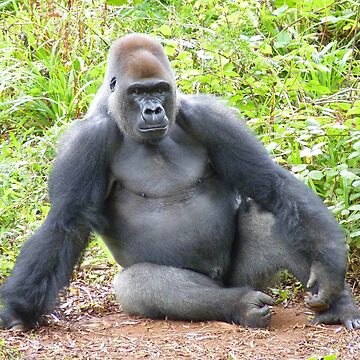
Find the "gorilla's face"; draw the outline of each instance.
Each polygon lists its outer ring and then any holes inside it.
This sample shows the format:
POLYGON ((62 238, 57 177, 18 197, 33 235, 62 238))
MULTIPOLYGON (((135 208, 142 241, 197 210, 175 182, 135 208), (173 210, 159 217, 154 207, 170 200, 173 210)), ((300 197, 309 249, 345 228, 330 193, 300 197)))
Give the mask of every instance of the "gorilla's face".
POLYGON ((155 142, 160 140, 167 135, 171 127, 175 121, 176 109, 176 99, 175 92, 171 83, 162 79, 156 78, 142 79, 134 81, 122 81, 118 87, 116 77, 112 77, 109 84, 110 91, 109 104, 110 110, 123 133, 141 142, 155 142))
POLYGON ((135 34, 127 36, 115 42, 110 50, 107 73, 105 77, 105 91, 107 92, 109 109, 122 132, 140 142, 157 142, 167 135, 171 127, 174 123, 177 109, 176 102, 176 87, 174 77, 167 57, 160 43, 147 36, 140 36, 135 34))

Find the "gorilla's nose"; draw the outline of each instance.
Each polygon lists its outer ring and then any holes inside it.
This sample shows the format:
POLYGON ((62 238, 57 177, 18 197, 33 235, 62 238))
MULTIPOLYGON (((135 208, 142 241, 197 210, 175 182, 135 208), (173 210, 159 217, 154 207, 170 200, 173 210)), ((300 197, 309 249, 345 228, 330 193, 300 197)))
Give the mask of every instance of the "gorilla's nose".
POLYGON ((163 107, 159 104, 148 104, 143 108, 142 115, 142 116, 144 120, 147 124, 155 125, 160 124, 162 123, 165 116, 165 112, 163 107))

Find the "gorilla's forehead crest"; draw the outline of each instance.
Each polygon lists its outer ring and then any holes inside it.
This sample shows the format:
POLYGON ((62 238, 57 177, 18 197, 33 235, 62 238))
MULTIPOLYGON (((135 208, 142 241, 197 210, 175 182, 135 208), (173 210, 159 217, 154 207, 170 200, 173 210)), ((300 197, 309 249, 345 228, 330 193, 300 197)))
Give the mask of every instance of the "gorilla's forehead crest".
POLYGON ((166 73, 164 71, 164 64, 158 60, 158 58, 151 53, 144 49, 138 49, 131 54, 128 58, 128 63, 131 63, 131 67, 128 67, 128 76, 133 79, 160 78, 165 78, 166 73))
POLYGON ((145 34, 129 34, 122 37, 115 41, 111 48, 111 52, 113 52, 115 56, 123 54, 128 54, 134 52, 139 49, 145 49, 157 55, 164 54, 163 49, 161 45, 158 41, 151 37, 145 34))
POLYGON ((110 50, 110 56, 122 69, 126 69, 126 75, 133 79, 141 79, 154 77, 165 78, 169 72, 163 69, 170 70, 170 64, 161 44, 153 38, 145 34, 129 34, 115 41, 110 50))

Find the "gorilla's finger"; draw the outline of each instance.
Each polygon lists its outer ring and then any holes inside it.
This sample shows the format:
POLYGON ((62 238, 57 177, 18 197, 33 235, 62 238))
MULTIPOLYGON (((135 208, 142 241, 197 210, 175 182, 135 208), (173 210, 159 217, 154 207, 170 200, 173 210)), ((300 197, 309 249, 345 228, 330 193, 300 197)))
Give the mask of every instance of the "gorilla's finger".
POLYGON ((275 301, 272 297, 264 293, 260 292, 259 293, 259 300, 264 304, 271 305, 275 305, 276 302, 275 301))
POLYGON ((265 306, 261 308, 253 308, 249 313, 249 321, 248 325, 252 326, 253 327, 257 327, 262 328, 267 326, 270 320, 271 316, 271 314, 268 306, 265 306))
POLYGON ((346 320, 344 323, 344 327, 345 325, 346 329, 350 330, 354 330, 353 321, 351 320, 346 320))
POLYGON ((13 331, 20 332, 26 331, 26 328, 23 323, 19 322, 15 323, 14 325, 10 324, 11 325, 13 325, 8 328, 13 331))
POLYGON ((354 327, 355 329, 359 329, 360 327, 360 319, 357 319, 353 321, 354 327))
POLYGON ((261 312, 262 316, 267 316, 269 315, 270 317, 270 310, 268 306, 267 305, 263 306, 260 310, 260 314, 261 312))
POLYGON ((313 269, 310 273, 309 279, 306 286, 307 286, 308 289, 310 289, 315 286, 315 285, 317 281, 317 277, 313 269))

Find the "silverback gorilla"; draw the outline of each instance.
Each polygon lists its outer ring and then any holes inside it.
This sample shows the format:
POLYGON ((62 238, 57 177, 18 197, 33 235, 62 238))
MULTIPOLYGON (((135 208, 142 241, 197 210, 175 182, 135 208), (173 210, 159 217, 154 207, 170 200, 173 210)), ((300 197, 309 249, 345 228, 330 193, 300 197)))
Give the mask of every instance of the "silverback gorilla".
POLYGON ((51 209, 43 225, 24 245, 11 275, 1 289, 0 327, 26 329, 35 326, 43 314, 50 311, 60 289, 68 284, 75 265, 88 242, 91 231, 101 234, 116 260, 125 269, 116 276, 114 283, 116 296, 124 311, 148 317, 190 320, 220 320, 253 327, 264 327, 269 323, 272 298, 262 292, 276 272, 285 268, 292 272, 311 292, 306 304, 315 311, 315 321, 328 324, 341 323, 350 329, 360 329, 360 313, 344 280, 346 268, 346 253, 344 237, 337 223, 317 196, 290 173, 273 162, 264 148, 238 119, 236 112, 213 97, 181 95, 177 92, 170 64, 160 44, 147 35, 133 34, 117 40, 111 48, 104 83, 95 98, 85 119, 76 123, 64 138, 49 181, 51 209))

